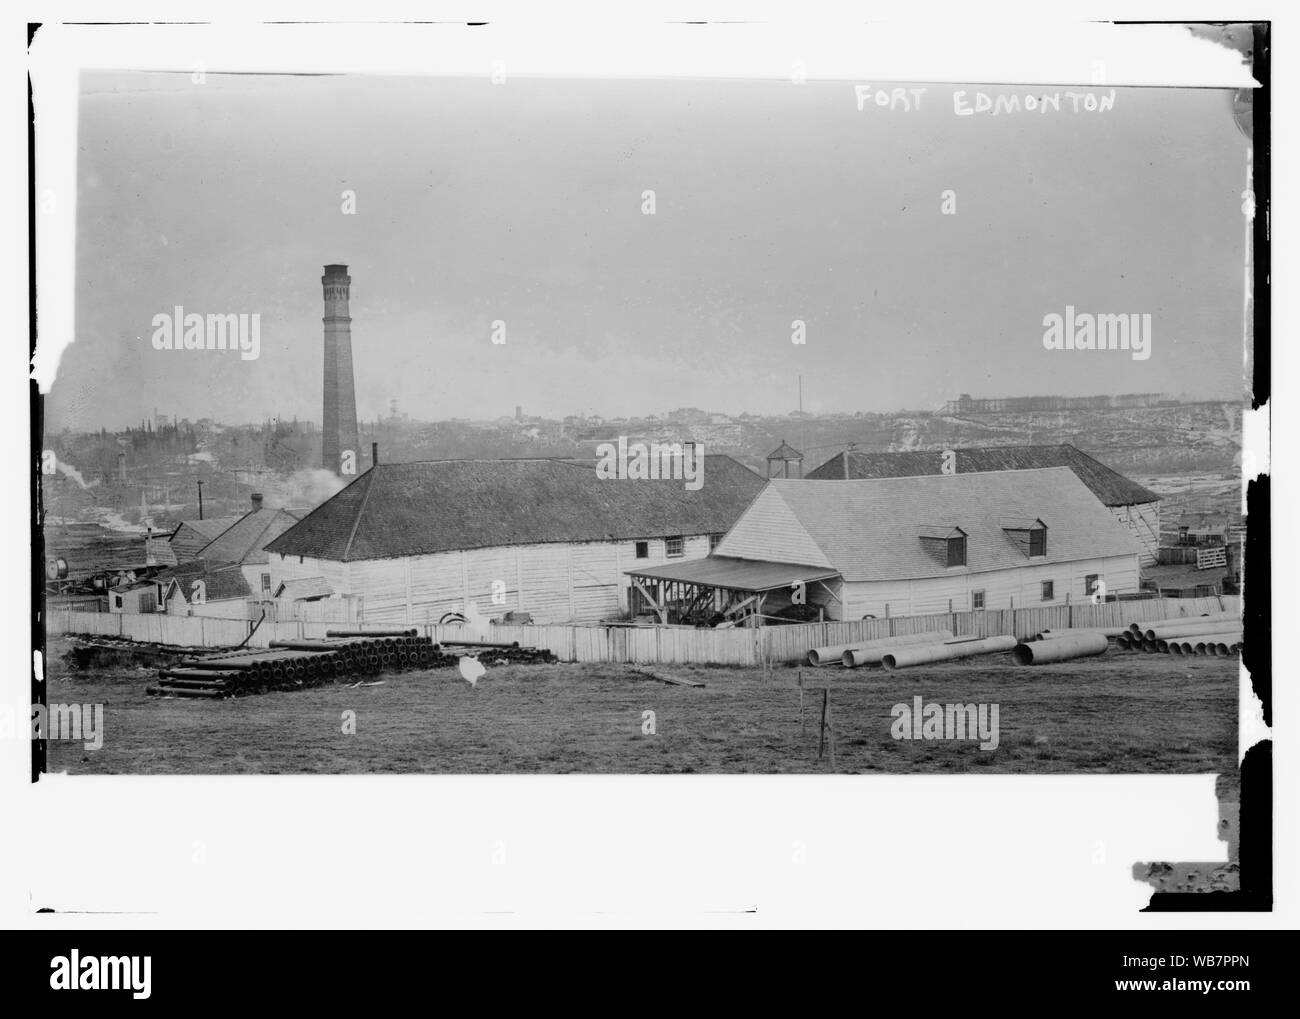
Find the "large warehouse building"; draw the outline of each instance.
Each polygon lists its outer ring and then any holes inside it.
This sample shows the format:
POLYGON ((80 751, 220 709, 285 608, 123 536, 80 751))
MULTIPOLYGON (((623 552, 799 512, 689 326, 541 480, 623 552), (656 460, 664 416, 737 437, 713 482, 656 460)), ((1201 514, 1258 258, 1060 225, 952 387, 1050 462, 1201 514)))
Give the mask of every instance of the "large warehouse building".
POLYGON ((335 592, 361 597, 365 622, 436 623, 445 614, 473 607, 488 617, 515 611, 529 613, 536 623, 597 622, 626 612, 630 582, 624 571, 638 563, 650 565, 705 557, 762 489, 763 479, 728 456, 704 456, 703 485, 693 492, 680 480, 601 479, 591 465, 549 459, 433 461, 375 466, 267 545, 273 586, 294 579, 321 578, 335 592))
POLYGON ((809 473, 806 478, 816 480, 842 480, 1068 467, 1134 536, 1141 546, 1142 565, 1156 564, 1160 538, 1160 496, 1127 478, 1070 444, 956 448, 950 451, 926 450, 895 452, 876 452, 851 449, 837 454, 809 473))
POLYGON ((771 480, 706 561, 630 568, 638 598, 653 611, 680 604, 722 613, 741 607, 750 619, 775 615, 804 599, 830 619, 852 619, 986 609, 1023 608, 1085 601, 1096 593, 1120 594, 1138 591, 1138 543, 1068 467, 1046 469, 845 481, 835 485, 810 484, 805 480, 771 480))

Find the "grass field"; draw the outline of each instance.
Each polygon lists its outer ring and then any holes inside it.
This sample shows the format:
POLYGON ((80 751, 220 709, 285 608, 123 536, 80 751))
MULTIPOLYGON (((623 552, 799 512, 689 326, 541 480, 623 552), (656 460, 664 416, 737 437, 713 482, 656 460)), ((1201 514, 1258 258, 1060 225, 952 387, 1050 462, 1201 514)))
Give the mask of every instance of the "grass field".
POLYGON ((146 697, 155 669, 123 665, 76 672, 61 660, 71 642, 61 637, 50 645, 49 702, 104 704, 104 744, 91 751, 78 742, 50 741, 49 770, 76 773, 698 773, 1206 773, 1232 770, 1236 757, 1237 661, 1113 653, 1103 657, 1020 669, 999 655, 894 672, 804 668, 808 724, 801 734, 796 669, 779 669, 768 679, 757 669, 654 666, 654 673, 703 681, 703 689, 659 683, 624 665, 525 665, 492 667, 473 689, 452 669, 379 676, 380 685, 326 687, 217 701, 146 697), (983 752, 974 741, 897 741, 891 737, 892 706, 920 695, 927 701, 999 704, 1000 746, 983 752), (836 744, 836 764, 817 759, 821 688, 829 685, 836 744), (646 711, 654 711, 654 735, 642 733, 646 711), (342 732, 348 711, 355 712, 355 735, 342 732))

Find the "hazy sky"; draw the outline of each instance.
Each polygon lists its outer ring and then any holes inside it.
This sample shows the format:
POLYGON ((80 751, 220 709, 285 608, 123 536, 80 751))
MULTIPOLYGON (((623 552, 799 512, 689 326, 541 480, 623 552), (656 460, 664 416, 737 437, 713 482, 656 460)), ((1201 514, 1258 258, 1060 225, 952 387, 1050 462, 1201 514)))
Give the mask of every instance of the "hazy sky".
POLYGON ((350 266, 358 412, 367 419, 386 411, 390 397, 416 418, 498 417, 521 403, 529 414, 646 414, 688 405, 729 412, 783 413, 795 407, 796 375, 803 374, 805 408, 822 412, 936 407, 964 391, 979 396, 1157 391, 1240 398, 1245 141, 1232 122, 1229 94, 1212 90, 1119 89, 1110 112, 1036 113, 954 116, 952 94, 1002 88, 929 85, 918 110, 859 108, 852 83, 466 80, 208 75, 202 86, 181 75, 111 73, 85 77, 80 121, 76 343, 65 352, 47 407, 53 427, 120 427, 153 412, 245 422, 272 414, 320 419, 322 265, 350 266), (261 356, 152 349, 152 317, 179 304, 187 311, 261 314, 261 356), (1139 363, 1122 351, 1045 351, 1043 317, 1070 304, 1080 312, 1152 314, 1152 357, 1139 363), (806 345, 791 343, 792 320, 807 322, 806 345), (945 189, 956 192, 956 215, 940 214, 945 189), (341 212, 343 190, 356 191, 356 215, 341 212), (642 215, 644 190, 655 190, 656 215, 642 215), (506 322, 506 343, 491 343, 492 321, 506 322))

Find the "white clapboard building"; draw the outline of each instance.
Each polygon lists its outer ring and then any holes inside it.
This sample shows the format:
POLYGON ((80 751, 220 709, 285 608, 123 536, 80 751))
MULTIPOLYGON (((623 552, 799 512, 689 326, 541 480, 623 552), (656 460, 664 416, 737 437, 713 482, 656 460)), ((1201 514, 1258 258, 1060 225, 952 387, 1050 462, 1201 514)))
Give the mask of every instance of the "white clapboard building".
POLYGON ((1068 467, 1043 469, 843 481, 833 484, 791 479, 772 479, 705 562, 631 568, 639 598, 652 607, 674 604, 700 605, 734 615, 735 606, 761 618, 787 614, 793 602, 817 608, 820 618, 853 619, 987 609, 1021 608, 1085 602, 1095 594, 1118 595, 1139 590, 1139 541, 1068 467))
POLYGON ((706 455, 701 486, 693 491, 680 480, 601 479, 592 465, 552 459, 464 459, 376 465, 267 545, 273 587, 298 578, 322 578, 334 592, 359 597, 365 623, 437 623, 445 614, 473 609, 488 617, 514 611, 528 613, 538 623, 595 622, 616 617, 628 609, 628 567, 705 557, 764 486, 763 478, 728 456, 706 455))

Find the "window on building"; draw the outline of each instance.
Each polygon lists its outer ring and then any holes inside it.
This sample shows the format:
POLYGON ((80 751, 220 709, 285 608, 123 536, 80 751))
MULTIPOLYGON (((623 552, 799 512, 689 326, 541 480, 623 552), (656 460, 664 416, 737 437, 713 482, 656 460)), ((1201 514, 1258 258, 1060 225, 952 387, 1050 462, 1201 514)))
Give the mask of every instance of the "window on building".
POLYGON ((1035 528, 1030 530, 1029 535, 1029 555, 1032 557, 1046 555, 1046 544, 1047 536, 1045 528, 1035 528))
POLYGON ((669 557, 680 557, 684 555, 684 537, 680 536, 670 537, 665 539, 665 554, 669 557))
POLYGON ((966 539, 964 535, 947 538, 947 565, 950 567, 966 565, 966 539))
POLYGON ((971 598, 972 610, 981 610, 985 608, 985 592, 982 590, 972 591, 971 598))
POLYGON ((1041 601, 1051 601, 1054 597, 1054 582, 1050 580, 1041 582, 1041 601))
POLYGON ((261 573, 261 588, 263 592, 269 592, 271 588, 271 573, 261 573))
POLYGON ((649 558, 649 545, 648 541, 637 541, 635 544, 635 558, 640 559, 644 559, 649 558))
POLYGON ((1097 590, 1099 578, 1098 574, 1091 574, 1086 576, 1085 581, 1085 594, 1089 596, 1093 595, 1097 590))
POLYGON ((724 534, 713 534, 709 536, 709 552, 711 553, 716 550, 723 540, 724 534))
POLYGON ((119 595, 114 595, 114 607, 120 609, 123 607, 123 598, 119 595))

